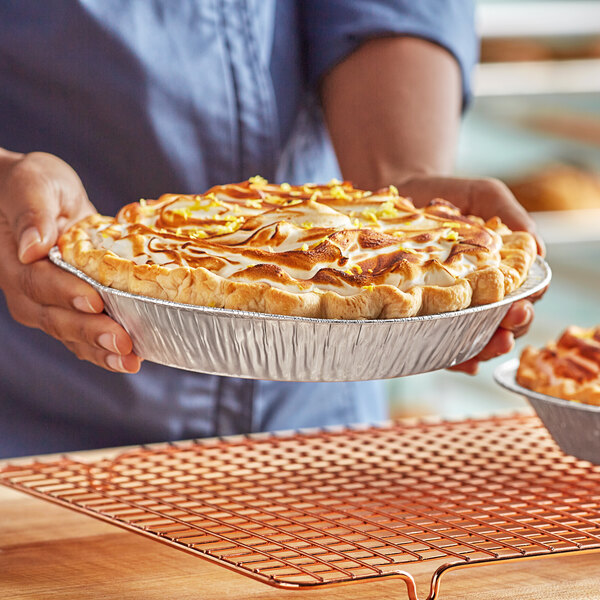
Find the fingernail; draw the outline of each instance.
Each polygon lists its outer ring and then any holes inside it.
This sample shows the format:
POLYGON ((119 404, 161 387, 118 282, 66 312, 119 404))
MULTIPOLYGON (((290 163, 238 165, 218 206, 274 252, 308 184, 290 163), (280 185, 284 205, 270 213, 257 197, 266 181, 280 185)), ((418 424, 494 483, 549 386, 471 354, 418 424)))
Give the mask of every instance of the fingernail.
POLYGON ((78 310, 82 312, 89 313, 96 313, 98 312, 92 305, 87 297, 83 296, 76 296, 72 301, 73 306, 78 310))
POLYGON ((109 354, 106 358, 106 363, 112 370, 124 372, 125 370, 122 360, 121 356, 113 354, 109 354))
POLYGON ((19 260, 23 261, 23 258, 27 251, 33 246, 41 242, 41 237, 39 232, 36 227, 30 227, 23 232, 20 238, 19 243, 19 249, 18 253, 19 257, 19 260))
POLYGON ((534 315, 533 308, 528 304, 524 307, 525 309, 525 315, 522 321, 518 323, 515 324, 515 327, 519 328, 524 326, 530 323, 534 315))
MULTIPOLYGON (((112 352, 118 353, 119 351, 116 344, 116 338, 115 334, 103 333, 98 338, 98 342, 103 348, 112 352)), ((107 359, 108 362, 110 355, 107 359)))

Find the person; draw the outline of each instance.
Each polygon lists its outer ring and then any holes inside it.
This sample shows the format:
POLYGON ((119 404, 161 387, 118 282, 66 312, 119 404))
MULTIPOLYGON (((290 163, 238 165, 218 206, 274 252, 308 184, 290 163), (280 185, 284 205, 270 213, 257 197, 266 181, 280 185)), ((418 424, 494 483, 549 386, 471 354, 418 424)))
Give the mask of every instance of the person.
MULTIPOLYGON (((418 204, 442 196, 466 211, 488 217, 498 214, 511 228, 533 230, 533 222, 499 181, 458 179, 450 176, 461 111, 469 100, 470 73, 477 56, 472 4, 463 0, 302 0, 141 1, 127 0, 24 0, 0 5, 0 159, 0 283, 4 297, 0 311, 0 457, 266 430, 376 421, 386 418, 385 399, 381 382, 309 384, 241 380, 185 372, 141 361, 126 331, 104 313, 102 301, 90 285, 50 264, 46 255, 64 228, 93 211, 114 215, 122 204, 168 192, 191 193, 258 174, 270 180, 300 183, 342 176, 361 188, 376 189, 391 183, 418 204)), ((510 350, 514 336, 526 331, 533 314, 530 302, 515 303, 484 352, 459 368, 474 373, 478 362, 510 350)))

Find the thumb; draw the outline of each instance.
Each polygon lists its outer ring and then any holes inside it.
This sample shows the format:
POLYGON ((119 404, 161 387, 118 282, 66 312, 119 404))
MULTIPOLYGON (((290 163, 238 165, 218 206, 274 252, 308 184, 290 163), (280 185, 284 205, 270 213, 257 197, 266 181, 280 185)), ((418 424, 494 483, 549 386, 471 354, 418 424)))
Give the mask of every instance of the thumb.
POLYGON ((59 211, 57 201, 35 189, 30 189, 26 195, 17 202, 12 203, 12 209, 8 210, 8 217, 13 226, 13 230, 17 244, 19 260, 25 265, 45 257, 58 238, 57 220, 59 211))
POLYGON ((0 196, 0 210, 7 222, 15 240, 19 259, 22 263, 27 264, 47 256, 49 250, 56 242, 59 234, 60 224, 74 218, 84 209, 89 209, 90 205, 80 180, 72 169, 65 163, 56 157, 45 153, 31 153, 17 160, 12 164, 4 178, 0 196))

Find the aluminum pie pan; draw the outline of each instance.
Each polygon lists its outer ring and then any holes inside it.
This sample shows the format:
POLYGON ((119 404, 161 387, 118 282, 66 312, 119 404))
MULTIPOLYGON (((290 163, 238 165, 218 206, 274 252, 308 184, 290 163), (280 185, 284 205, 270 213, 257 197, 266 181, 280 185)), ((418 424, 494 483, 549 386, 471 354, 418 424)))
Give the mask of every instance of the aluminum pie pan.
POLYGON ((557 444, 565 453, 596 464, 600 464, 600 406, 590 405, 563 399, 536 392, 519 385, 516 380, 516 375, 520 359, 512 359, 499 366, 494 373, 494 379, 499 385, 508 390, 524 397, 532 407, 557 444))
POLYGON ((256 379, 321 382, 330 381, 356 381, 393 378, 450 367, 474 356, 485 346, 512 302, 538 292, 550 283, 551 271, 543 259, 537 257, 524 284, 499 302, 442 314, 386 320, 338 320, 284 316, 183 304, 128 293, 104 286, 61 259, 59 250, 55 246, 48 255, 52 262, 90 284, 101 294, 107 313, 130 333, 136 354, 146 360, 178 368, 210 374, 256 379))

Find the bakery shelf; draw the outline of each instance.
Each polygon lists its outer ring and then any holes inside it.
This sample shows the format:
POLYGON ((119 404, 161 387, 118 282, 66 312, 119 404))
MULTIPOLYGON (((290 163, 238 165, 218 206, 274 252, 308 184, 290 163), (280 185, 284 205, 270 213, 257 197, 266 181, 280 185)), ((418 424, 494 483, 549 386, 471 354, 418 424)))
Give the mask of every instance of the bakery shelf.
POLYGON ((479 2, 477 9, 478 30, 480 35, 487 38, 573 36, 590 36, 600 34, 600 3, 594 0, 562 1, 518 1, 514 0, 505 2, 479 2))
POLYGON ((600 91, 600 58, 588 58, 559 61, 534 61, 489 63, 477 65, 474 80, 474 94, 479 97, 488 97, 526 95, 566 94, 581 93, 594 93, 600 91))

